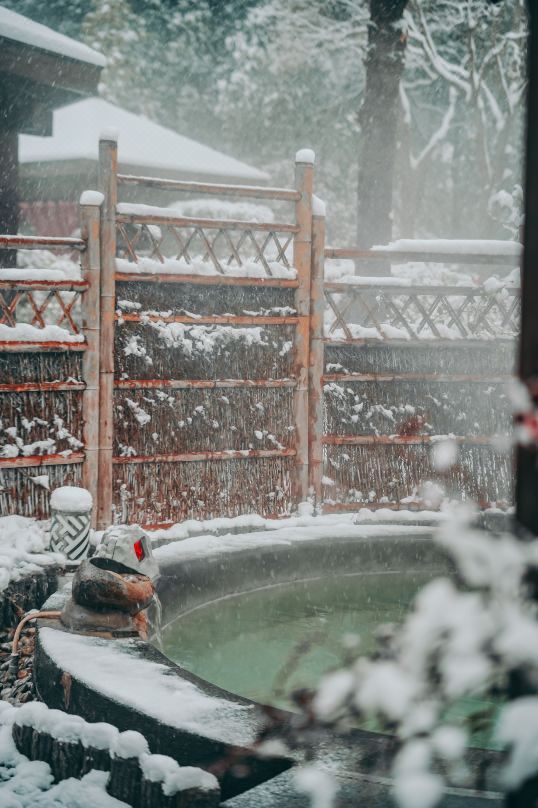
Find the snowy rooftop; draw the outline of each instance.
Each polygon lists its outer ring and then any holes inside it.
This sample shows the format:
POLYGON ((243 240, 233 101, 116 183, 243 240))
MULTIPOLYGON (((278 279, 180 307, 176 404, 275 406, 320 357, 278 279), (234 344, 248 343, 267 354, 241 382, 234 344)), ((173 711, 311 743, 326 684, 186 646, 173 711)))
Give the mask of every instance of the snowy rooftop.
POLYGON ((84 62, 101 67, 105 66, 105 59, 101 54, 83 44, 4 7, 0 6, 0 36, 9 39, 68 58, 84 62))
POLYGON ((25 163, 76 160, 97 160, 99 136, 106 130, 116 130, 118 134, 118 152, 120 165, 128 165, 208 177, 231 177, 251 182, 264 182, 268 180, 267 174, 236 159, 186 137, 151 121, 146 117, 136 115, 101 99, 88 98, 56 110, 53 116, 53 137, 26 135, 20 136, 20 162, 25 163))

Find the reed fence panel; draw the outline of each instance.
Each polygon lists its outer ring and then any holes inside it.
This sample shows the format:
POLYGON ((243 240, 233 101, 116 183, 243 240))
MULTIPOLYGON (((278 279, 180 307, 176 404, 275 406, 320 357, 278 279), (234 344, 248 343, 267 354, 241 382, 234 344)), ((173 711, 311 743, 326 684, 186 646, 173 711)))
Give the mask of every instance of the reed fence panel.
MULTIPOLYGON (((322 375, 317 384, 321 413, 312 436, 320 462, 311 464, 310 478, 320 509, 327 511, 354 509, 358 507, 425 508, 438 505, 439 485, 449 497, 505 507, 512 503, 513 459, 510 443, 511 420, 510 383, 514 373, 515 339, 519 330, 519 289, 512 279, 473 285, 420 284, 392 277, 361 277, 361 264, 389 258, 393 263, 422 262, 485 267, 515 266, 518 255, 488 254, 485 249, 474 255, 445 251, 380 250, 362 251, 344 248, 326 248, 314 238, 314 251, 323 251, 323 259, 314 255, 314 268, 323 309, 312 344, 322 375), (431 460, 435 443, 449 439, 458 446, 456 461, 444 470, 431 460), (341 269, 323 275, 333 259, 353 259, 350 275, 341 269)), ((314 395, 311 406, 318 406, 314 395)))
POLYGON ((99 208, 91 205, 81 207, 81 224, 85 238, 0 236, 0 242, 3 249, 60 251, 66 257, 61 264, 72 272, 81 261, 82 276, 72 278, 68 271, 39 268, 39 254, 34 266, 0 270, 0 515, 17 514, 41 518, 49 516, 49 492, 60 485, 86 485, 97 497, 97 477, 88 478, 87 470, 92 468, 86 452, 97 449, 88 439, 97 422, 97 412, 89 405, 88 390, 98 382, 91 374, 92 356, 86 358, 88 342, 85 326, 91 326, 88 315, 93 306, 88 307, 86 298, 90 295, 90 269, 98 270, 98 256, 92 241, 98 234, 99 208))
POLYGON ((297 162, 295 189, 246 188, 239 186, 215 186, 118 175, 115 143, 101 142, 101 189, 105 195, 100 243, 108 256, 102 260, 101 290, 106 286, 107 301, 101 303, 101 399, 109 396, 111 367, 113 371, 112 414, 101 408, 100 447, 100 527, 112 519, 158 525, 194 518, 229 516, 255 511, 272 517, 290 513, 297 501, 308 496, 308 387, 307 382, 312 176, 313 166, 297 162), (122 185, 155 186, 171 190, 256 198, 294 204, 294 215, 286 222, 183 218, 171 209, 117 202, 122 185), (111 308, 114 300, 113 327, 108 331, 111 308))

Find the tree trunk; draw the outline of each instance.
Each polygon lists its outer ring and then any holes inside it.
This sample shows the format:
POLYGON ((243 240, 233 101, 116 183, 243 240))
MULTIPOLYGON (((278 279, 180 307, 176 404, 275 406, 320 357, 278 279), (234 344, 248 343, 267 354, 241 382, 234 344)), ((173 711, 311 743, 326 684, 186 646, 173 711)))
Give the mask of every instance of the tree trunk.
POLYGON ((389 242, 392 234, 392 213, 393 179, 399 110, 399 84, 403 72, 406 38, 402 26, 402 18, 408 0, 370 0, 370 18, 366 70, 366 88, 360 114, 361 131, 359 153, 358 206, 358 226, 357 230, 358 246, 364 248, 389 242))
MULTIPOLYGON (((18 133, 0 128, 0 153, 2 157, 0 164, 0 234, 17 234, 19 221, 18 174, 18 133)), ((7 267, 15 266, 17 253, 13 250, 0 250, 0 266, 7 267)))

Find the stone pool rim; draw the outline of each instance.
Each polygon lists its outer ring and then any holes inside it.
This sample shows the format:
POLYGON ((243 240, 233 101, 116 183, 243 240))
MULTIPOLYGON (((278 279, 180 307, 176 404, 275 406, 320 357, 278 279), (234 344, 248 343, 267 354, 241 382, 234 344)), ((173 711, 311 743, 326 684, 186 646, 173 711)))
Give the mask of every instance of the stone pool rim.
MULTIPOLYGON (((412 563, 413 570, 430 569, 435 572, 448 572, 452 567, 432 540, 431 526, 403 525, 350 525, 343 535, 335 535, 336 526, 320 528, 320 535, 312 537, 310 528, 300 527, 292 529, 303 534, 293 538, 288 530, 257 533, 249 536, 201 537, 166 544, 156 551, 161 572, 158 588, 163 607, 163 624, 167 623, 174 609, 174 619, 179 619, 177 599, 180 591, 183 612, 223 596, 248 592, 268 583, 281 584, 304 579, 317 572, 319 577, 326 573, 330 562, 333 574, 338 574, 338 568, 349 569, 349 563, 360 563, 364 572, 374 572, 384 558, 390 557, 391 565, 412 563)), ((172 725, 124 702, 119 693, 103 694, 97 682, 85 681, 72 670, 65 659, 55 659, 43 628, 61 630, 57 623, 40 620, 38 626, 35 679, 38 693, 49 706, 77 712, 89 721, 110 720, 121 729, 138 729, 147 737, 152 751, 170 754, 182 765, 197 765, 210 770, 215 761, 233 755, 254 767, 252 775, 242 781, 224 770, 219 777, 225 800, 274 776, 293 764, 289 759, 257 760, 249 752, 249 744, 233 743, 172 725)), ((251 735, 253 727, 260 726, 260 704, 228 692, 191 674, 156 650, 151 644, 138 640, 130 642, 129 657, 156 663, 166 668, 166 674, 195 684, 210 695, 228 702, 233 709, 245 708, 251 735)), ((353 742, 366 747, 389 745, 390 736, 357 729, 353 734, 353 742)), ((69 594, 65 591, 52 596, 45 606, 57 609, 69 594)), ((107 640, 106 643, 123 643, 127 641, 107 640)), ((293 714, 279 711, 284 718, 293 714)))

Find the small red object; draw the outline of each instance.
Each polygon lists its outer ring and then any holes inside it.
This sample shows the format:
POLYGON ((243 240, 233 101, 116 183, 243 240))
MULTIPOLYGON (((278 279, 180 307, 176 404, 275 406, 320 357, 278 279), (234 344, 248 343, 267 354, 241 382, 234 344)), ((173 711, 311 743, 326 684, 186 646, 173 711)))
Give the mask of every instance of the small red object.
POLYGON ((146 553, 141 539, 134 543, 134 547, 135 553, 139 561, 142 561, 145 557, 146 553))

